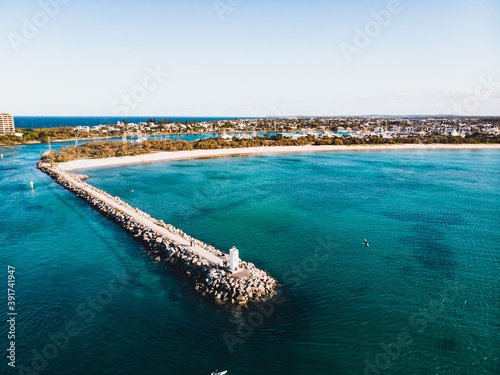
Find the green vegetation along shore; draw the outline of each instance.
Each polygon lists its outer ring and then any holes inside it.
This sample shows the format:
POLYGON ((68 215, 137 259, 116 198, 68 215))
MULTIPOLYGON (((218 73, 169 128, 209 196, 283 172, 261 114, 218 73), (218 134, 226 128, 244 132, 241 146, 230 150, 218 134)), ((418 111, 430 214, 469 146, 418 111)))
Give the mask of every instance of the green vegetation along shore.
POLYGON ((15 145, 35 143, 48 143, 49 139, 55 141, 61 141, 74 139, 76 137, 80 138, 82 134, 79 134, 70 127, 56 127, 52 128, 47 128, 27 129, 17 128, 15 132, 19 132, 23 134, 23 137, 19 137, 14 134, 0 135, 0 145, 15 145))
POLYGON ((280 138, 276 136, 257 137, 253 139, 234 139, 230 141, 219 138, 212 138, 194 141, 176 140, 146 140, 139 143, 110 141, 90 142, 77 146, 62 147, 59 151, 52 151, 42 156, 42 161, 52 163, 66 162, 74 160, 142 155, 157 152, 165 152, 230 148, 240 148, 270 146, 331 145, 373 145, 396 144, 467 144, 500 143, 500 136, 489 136, 476 134, 465 137, 440 136, 430 137, 410 137, 387 139, 375 136, 370 136, 362 138, 316 138, 309 136, 297 139, 280 138))

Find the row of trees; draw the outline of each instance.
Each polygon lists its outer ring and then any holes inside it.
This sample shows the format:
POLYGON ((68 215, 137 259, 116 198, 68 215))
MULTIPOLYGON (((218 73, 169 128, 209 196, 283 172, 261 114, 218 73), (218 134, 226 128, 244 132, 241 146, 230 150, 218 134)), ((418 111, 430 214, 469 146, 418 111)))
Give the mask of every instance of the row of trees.
POLYGON ((147 140, 140 143, 106 141, 98 142, 90 142, 77 146, 70 146, 62 147, 59 152, 53 151, 42 158, 43 161, 50 162, 65 162, 78 159, 130 156, 166 151, 170 152, 203 149, 240 148, 269 146, 272 145, 282 146, 287 145, 303 145, 312 143, 312 138, 299 140, 283 139, 276 141, 270 141, 262 137, 258 137, 254 139, 233 139, 233 141, 229 141, 219 138, 212 138, 190 142, 183 140, 147 140))
POLYGON ((42 143, 47 143, 49 139, 56 140, 64 140, 71 139, 78 135, 78 133, 74 132, 71 127, 57 127, 53 128, 24 129, 16 129, 16 131, 23 133, 23 137, 18 137, 13 134, 5 135, 0 135, 0 144, 12 145, 19 144, 23 144, 29 142, 38 141, 42 143))
POLYGON ((232 142, 221 138, 212 138, 190 142, 183 140, 147 140, 140 143, 103 141, 93 143, 89 142, 78 146, 72 146, 62 147, 59 152, 53 151, 41 159, 47 162, 65 162, 78 159, 85 159, 130 156, 166 151, 170 152, 203 149, 241 148, 269 146, 329 145, 396 144, 429 143, 467 144, 490 143, 500 143, 500 136, 491 136, 476 134, 464 138, 460 137, 444 136, 409 137, 388 139, 376 136, 371 136, 360 138, 330 138, 320 139, 310 136, 294 139, 275 137, 257 137, 253 139, 239 139, 233 138, 232 142))
POLYGON ((385 138, 378 136, 370 136, 359 138, 355 137, 339 138, 316 139, 314 143, 318 145, 349 145, 372 144, 413 144, 417 143, 424 144, 469 144, 492 143, 500 143, 500 135, 472 134, 465 137, 446 135, 438 135, 416 136, 392 138, 385 138))

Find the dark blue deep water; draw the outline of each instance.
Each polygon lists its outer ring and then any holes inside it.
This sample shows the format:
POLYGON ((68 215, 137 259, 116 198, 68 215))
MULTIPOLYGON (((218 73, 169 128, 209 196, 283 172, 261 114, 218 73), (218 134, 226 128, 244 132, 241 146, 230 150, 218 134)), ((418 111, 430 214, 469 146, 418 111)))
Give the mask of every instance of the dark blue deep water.
POLYGON ((15 116, 15 124, 16 128, 32 129, 37 128, 66 127, 88 126, 107 125, 115 124, 119 121, 127 120, 131 123, 146 122, 149 118, 164 119, 168 119, 182 123, 187 120, 190 121, 195 120, 198 122, 222 120, 234 120, 234 117, 225 118, 219 117, 185 117, 167 116, 133 117, 122 117, 96 116, 80 117, 76 116, 72 117, 42 116, 15 116))
MULTIPOLYGON (((216 369, 229 371, 228 375, 273 374, 435 374, 500 375, 500 172, 500 152, 494 150, 474 151, 372 151, 219 158, 89 170, 89 182, 223 250, 237 246, 243 258, 270 272, 282 285, 282 297, 265 309, 231 310, 206 302, 176 270, 155 263, 135 240, 34 167, 45 145, 0 147, 5 159, 0 161, 0 236, 4 291, 4 314, 7 308, 7 265, 16 267, 17 318, 16 365, 36 369, 39 374, 207 375, 216 369), (34 181, 35 191, 31 192, 28 181, 34 181), (365 237, 371 246, 361 245, 365 237)), ((7 322, 1 325, 2 348, 7 348, 7 322)), ((4 357, 0 373, 19 373, 8 368, 4 357)))

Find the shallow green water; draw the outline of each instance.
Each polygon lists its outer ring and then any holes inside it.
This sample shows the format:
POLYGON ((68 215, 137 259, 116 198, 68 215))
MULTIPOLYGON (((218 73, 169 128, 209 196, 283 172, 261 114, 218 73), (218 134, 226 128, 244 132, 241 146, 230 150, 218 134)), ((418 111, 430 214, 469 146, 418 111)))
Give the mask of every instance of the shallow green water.
POLYGON ((265 310, 233 311, 216 306, 200 297, 176 270, 155 264, 136 241, 73 195, 33 168, 40 147, 0 148, 6 157, 0 162, 0 186, 4 199, 1 210, 2 265, 15 265, 18 278, 18 365, 30 366, 34 356, 46 374, 208 374, 217 368, 233 374, 472 374, 500 374, 499 291, 500 153, 496 151, 381 151, 245 157, 188 161, 88 170, 89 182, 225 251, 235 245, 243 258, 268 271, 283 284, 281 298, 265 310), (52 337, 72 321, 81 331, 67 342, 60 337, 57 353, 51 351, 52 337), (111 293, 109 283, 118 273, 126 278, 111 293), (53 358, 43 363, 37 352, 53 358), (29 190, 29 180, 35 181, 35 193, 29 190), (371 246, 361 245, 365 237, 371 246))

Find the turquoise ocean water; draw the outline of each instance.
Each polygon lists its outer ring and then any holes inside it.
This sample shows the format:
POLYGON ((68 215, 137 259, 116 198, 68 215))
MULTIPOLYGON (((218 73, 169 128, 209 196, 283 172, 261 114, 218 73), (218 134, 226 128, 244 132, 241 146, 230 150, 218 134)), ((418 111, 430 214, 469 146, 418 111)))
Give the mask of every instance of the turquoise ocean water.
MULTIPOLYGON (((282 284, 280 298, 265 309, 231 310, 206 302, 176 270, 155 263, 135 240, 34 167, 45 145, 0 147, 5 159, 0 161, 0 226, 1 257, 6 314, 7 265, 15 266, 17 281, 16 366, 36 369, 39 374, 61 375, 72 374, 208 374, 216 369, 229 370, 228 374, 478 374, 495 375, 500 373, 500 252, 498 241, 500 234, 500 153, 496 151, 372 151, 221 158, 88 170, 89 182, 223 250, 237 246, 243 258, 270 272, 282 284), (34 181, 35 191, 31 192, 28 181, 34 181), (371 246, 361 245, 365 237, 371 246)), ((1 326, 2 348, 7 348, 7 322, 1 326)), ((4 357, 0 373, 15 374, 4 357)))

